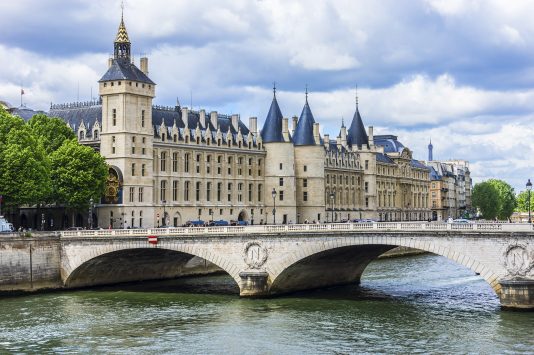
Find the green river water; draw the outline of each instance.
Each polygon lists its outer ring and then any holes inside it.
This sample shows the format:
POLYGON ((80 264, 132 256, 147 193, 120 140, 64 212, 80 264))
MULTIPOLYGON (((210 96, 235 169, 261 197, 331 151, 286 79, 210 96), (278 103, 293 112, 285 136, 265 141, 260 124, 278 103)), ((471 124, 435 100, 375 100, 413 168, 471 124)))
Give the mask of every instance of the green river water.
POLYGON ((238 298, 238 289, 228 275, 113 286, 93 289, 0 298, 0 353, 16 353, 157 354, 168 353, 191 354, 341 354, 364 353, 403 354, 415 353, 472 354, 534 354, 534 314, 501 311, 497 297, 486 283, 472 272, 444 258, 432 255, 374 261, 366 270, 361 285, 302 293, 278 298, 254 300, 238 298))

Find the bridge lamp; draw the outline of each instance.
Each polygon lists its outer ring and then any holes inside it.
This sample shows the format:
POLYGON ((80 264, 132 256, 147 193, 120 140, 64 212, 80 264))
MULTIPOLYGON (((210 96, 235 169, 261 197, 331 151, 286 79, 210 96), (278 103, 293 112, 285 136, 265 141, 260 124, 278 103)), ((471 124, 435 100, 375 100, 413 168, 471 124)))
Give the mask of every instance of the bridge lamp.
POLYGON ((89 203, 90 203, 89 210, 89 214, 88 219, 89 229, 92 229, 93 227, 93 218, 92 213, 93 215, 93 209, 94 201, 92 197, 91 196, 89 203))
POLYGON ((272 191, 273 205, 273 224, 276 224, 276 206, 275 202, 277 194, 277 193, 274 187, 272 190, 272 191))
POLYGON ((333 208, 335 196, 334 193, 330 193, 329 198, 330 196, 331 208, 331 219, 330 217, 331 221, 329 222, 333 223, 333 212, 334 214, 333 208))
POLYGON ((530 196, 530 195, 532 188, 532 184, 529 178, 526 184, 526 188, 528 192, 527 202, 528 204, 528 223, 532 223, 531 216, 530 196))
POLYGON ((166 200, 162 200, 163 208, 164 206, 163 222, 163 227, 166 227, 167 226, 166 213, 166 200))

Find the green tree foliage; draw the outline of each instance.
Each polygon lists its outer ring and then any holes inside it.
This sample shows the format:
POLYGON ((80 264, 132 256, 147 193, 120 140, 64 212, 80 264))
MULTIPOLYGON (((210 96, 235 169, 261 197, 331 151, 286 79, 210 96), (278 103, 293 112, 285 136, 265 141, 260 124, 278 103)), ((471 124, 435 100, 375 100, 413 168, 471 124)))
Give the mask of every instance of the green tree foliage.
MULTIPOLYGON (((528 198, 528 191, 523 191, 518 194, 516 198, 517 202, 516 211, 519 212, 528 212, 528 202, 527 204, 528 198)), ((534 209, 534 191, 530 191, 530 208, 532 212, 534 209)))
POLYGON ((482 214, 482 217, 486 219, 495 219, 501 207, 500 204, 499 193, 495 187, 491 183, 487 182, 483 182, 475 184, 472 194, 472 199, 473 207, 478 208, 482 214))
POLYGON ((65 141, 50 157, 51 161, 51 174, 53 186, 53 197, 58 203, 63 203, 72 208, 80 208, 88 206, 89 201, 92 197, 95 201, 98 201, 104 190, 106 180, 108 173, 108 168, 103 157, 91 148, 79 144, 75 139, 65 141))
POLYGON ((13 129, 20 128, 25 125, 23 119, 11 115, 0 106, 0 171, 2 166, 3 153, 6 147, 7 143, 7 136, 13 129))
POLYGON ((493 186, 497 191, 499 195, 499 209, 497 214, 497 218, 501 220, 505 220, 509 218, 512 214, 517 205, 514 189, 510 185, 504 181, 496 179, 491 179, 486 181, 493 186))
POLYGON ((64 141, 73 139, 75 136, 74 132, 65 123, 62 119, 54 117, 49 117, 43 114, 36 114, 28 122, 28 124, 36 135, 42 142, 47 154, 50 154, 56 150, 62 145, 64 141))
POLYGON ((29 126, 22 124, 15 118, 7 118, 14 124, 6 137, 2 153, 2 161, 0 165, 0 192, 3 196, 7 206, 15 207, 25 204, 31 205, 44 202, 50 193, 50 163, 42 144, 33 133, 29 126))

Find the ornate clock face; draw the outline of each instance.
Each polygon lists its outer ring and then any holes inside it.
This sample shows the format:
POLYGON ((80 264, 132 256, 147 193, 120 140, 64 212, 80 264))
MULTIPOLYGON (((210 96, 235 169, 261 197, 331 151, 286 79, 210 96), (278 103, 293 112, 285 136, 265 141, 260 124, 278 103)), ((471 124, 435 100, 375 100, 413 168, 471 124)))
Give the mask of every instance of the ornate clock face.
POLYGON ((119 185, 120 185, 118 177, 116 176, 114 171, 110 170, 110 172, 106 183, 105 194, 105 199, 107 203, 113 204, 118 203, 118 197, 119 185))

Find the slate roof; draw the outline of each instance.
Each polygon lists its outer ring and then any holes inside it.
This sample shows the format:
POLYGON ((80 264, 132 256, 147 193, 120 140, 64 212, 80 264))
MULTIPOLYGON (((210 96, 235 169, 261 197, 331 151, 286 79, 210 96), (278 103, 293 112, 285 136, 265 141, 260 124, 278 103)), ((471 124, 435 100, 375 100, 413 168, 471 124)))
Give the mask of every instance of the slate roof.
POLYGON ((429 168, 430 172, 430 179, 433 180, 441 180, 442 177, 438 173, 434 167, 430 166, 429 168))
POLYGON ((283 117, 280 109, 275 95, 273 95, 273 100, 271 105, 261 132, 262 139, 264 143, 277 142, 285 142, 282 134, 282 123, 283 117))
POLYGON ((359 146, 368 145, 368 137, 359 111, 357 106, 356 110, 347 135, 347 142, 349 146, 357 145, 359 146))
POLYGON ((410 165, 413 167, 421 169, 428 169, 428 167, 420 161, 413 159, 410 161, 410 165))
POLYGON ((145 74, 132 63, 125 58, 119 58, 117 59, 113 59, 112 64, 104 75, 99 81, 99 82, 119 80, 129 80, 155 85, 155 83, 145 74))
POLYGON ((16 108, 10 108, 9 111, 10 113, 19 117, 20 117, 26 121, 27 121, 37 114, 46 114, 46 112, 40 111, 36 111, 32 109, 25 107, 18 107, 16 108))
POLYGON ((293 137, 293 142, 295 146, 316 145, 313 133, 313 128, 315 121, 307 100, 304 106, 296 127, 293 137))
POLYGON ((404 145, 400 142, 397 140, 397 136, 391 135, 378 135, 374 136, 374 141, 375 145, 383 146, 384 148, 384 152, 387 153, 396 153, 400 152, 404 149, 404 145))
POLYGON ((376 156, 376 161, 384 163, 393 164, 395 164, 393 160, 386 155, 382 153, 377 153, 376 156))

